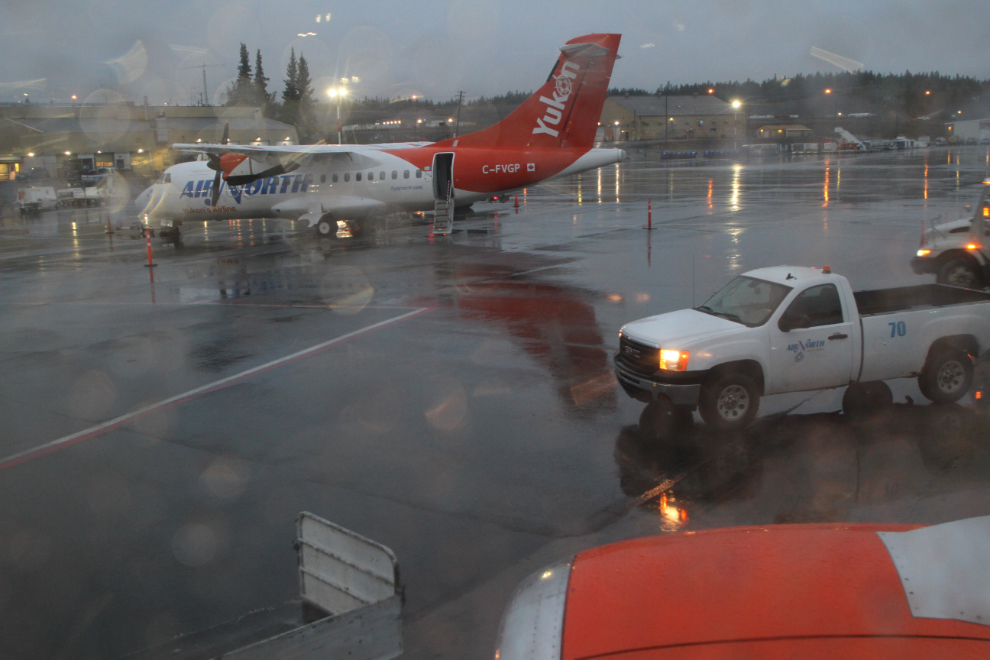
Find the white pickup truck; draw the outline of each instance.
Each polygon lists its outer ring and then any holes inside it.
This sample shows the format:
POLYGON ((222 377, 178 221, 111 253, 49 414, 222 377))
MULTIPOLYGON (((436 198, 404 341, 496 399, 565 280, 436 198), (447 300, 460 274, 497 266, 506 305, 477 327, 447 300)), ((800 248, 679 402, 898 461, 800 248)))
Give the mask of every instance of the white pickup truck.
POLYGON ((824 268, 781 266, 750 271, 734 279, 701 306, 632 321, 620 329, 620 348, 614 359, 617 378, 628 395, 647 403, 662 401, 687 411, 697 407, 706 423, 722 429, 742 428, 755 418, 761 396, 823 389, 917 376, 922 393, 934 402, 952 402, 965 395, 972 383, 974 359, 990 347, 990 293, 934 284, 853 293, 847 279, 824 268))

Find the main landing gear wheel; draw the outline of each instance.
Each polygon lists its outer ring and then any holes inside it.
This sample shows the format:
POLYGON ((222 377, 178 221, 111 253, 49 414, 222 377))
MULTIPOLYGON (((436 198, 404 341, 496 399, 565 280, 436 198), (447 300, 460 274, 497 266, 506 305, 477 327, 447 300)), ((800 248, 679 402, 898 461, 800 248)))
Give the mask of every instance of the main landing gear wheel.
POLYGON ((957 349, 949 348, 941 351, 932 357, 925 366, 921 374, 918 378, 919 387, 924 395, 935 403, 948 403, 955 402, 965 394, 969 389, 973 379, 974 369, 972 360, 966 353, 957 349))
POLYGON ((316 231, 319 237, 324 238, 335 238, 338 228, 336 220, 330 215, 325 215, 316 223, 316 231))
POLYGON ((972 289, 983 289, 983 281, 981 276, 975 265, 966 259, 953 259, 946 263, 938 272, 936 283, 972 289))
POLYGON ((755 417, 758 409, 760 396, 756 383, 749 377, 741 373, 731 373, 720 376, 702 387, 699 403, 699 412, 708 425, 721 430, 737 430, 746 427, 755 417))

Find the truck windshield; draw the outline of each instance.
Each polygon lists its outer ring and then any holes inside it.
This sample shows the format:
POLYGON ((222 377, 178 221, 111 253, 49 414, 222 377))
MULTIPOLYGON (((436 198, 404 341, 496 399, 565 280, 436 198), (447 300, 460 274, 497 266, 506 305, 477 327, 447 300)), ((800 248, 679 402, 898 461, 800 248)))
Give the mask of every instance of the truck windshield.
POLYGON ((717 316, 752 327, 760 326, 767 321, 790 291, 791 287, 740 275, 716 293, 703 305, 695 309, 702 312, 717 316))

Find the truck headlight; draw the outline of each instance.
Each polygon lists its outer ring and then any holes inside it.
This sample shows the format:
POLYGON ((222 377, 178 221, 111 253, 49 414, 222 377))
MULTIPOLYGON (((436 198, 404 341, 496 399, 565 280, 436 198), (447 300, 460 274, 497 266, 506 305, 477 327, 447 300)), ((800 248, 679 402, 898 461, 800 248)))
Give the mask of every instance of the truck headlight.
POLYGON ((674 371, 682 371, 686 370, 689 358, 689 353, 685 351, 681 351, 672 349, 662 349, 659 353, 659 367, 661 370, 674 371))
POLYGON ((928 256, 931 252, 931 250, 929 249, 919 249, 917 252, 917 257, 924 257, 928 256))
POLYGON ((503 615, 498 634, 494 660, 559 660, 561 652, 564 612, 572 558, 568 558, 534 573, 520 583, 503 615))

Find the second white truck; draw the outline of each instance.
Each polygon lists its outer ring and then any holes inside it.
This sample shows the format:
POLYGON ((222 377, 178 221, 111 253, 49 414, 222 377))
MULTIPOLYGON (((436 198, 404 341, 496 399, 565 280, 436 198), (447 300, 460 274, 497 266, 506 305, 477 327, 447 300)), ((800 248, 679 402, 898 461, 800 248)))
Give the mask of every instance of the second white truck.
POLYGON ((741 428, 754 420, 762 395, 818 390, 916 376, 922 393, 933 402, 952 402, 962 397, 972 384, 974 360, 990 346, 990 293, 936 284, 853 292, 846 278, 825 269, 783 266, 754 270, 735 278, 700 307, 650 317, 625 324, 620 331, 620 348, 614 359, 616 375, 627 394, 646 403, 661 401, 686 411, 697 408, 707 424, 724 429, 741 428))

